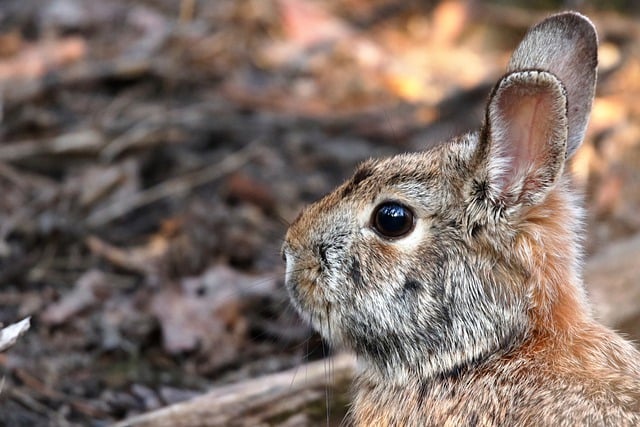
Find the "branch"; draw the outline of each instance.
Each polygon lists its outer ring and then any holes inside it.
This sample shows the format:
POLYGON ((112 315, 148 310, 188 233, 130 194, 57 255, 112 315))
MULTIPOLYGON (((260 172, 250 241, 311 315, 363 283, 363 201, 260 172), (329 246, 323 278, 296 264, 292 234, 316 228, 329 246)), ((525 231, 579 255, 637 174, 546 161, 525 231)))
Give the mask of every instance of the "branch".
POLYGON ((186 193, 194 188, 217 179, 238 169, 255 157, 260 152, 257 140, 224 158, 219 162, 208 166, 202 169, 163 182, 155 186, 139 192, 123 200, 119 200, 114 203, 92 213, 87 220, 90 227, 101 227, 122 216, 144 206, 168 197, 186 193))
MULTIPOLYGON (((273 425, 283 424, 292 417, 300 419, 305 411, 313 408, 317 411, 319 405, 324 405, 329 395, 328 388, 350 382, 355 370, 355 359, 351 356, 343 354, 331 358, 310 363, 283 372, 220 387, 187 401, 182 402, 117 423, 114 427, 177 427, 206 426, 210 427, 235 425, 236 426, 273 425)), ((328 402, 332 410, 338 410, 337 403, 328 402)), ((324 419, 325 411, 320 415, 324 419)))

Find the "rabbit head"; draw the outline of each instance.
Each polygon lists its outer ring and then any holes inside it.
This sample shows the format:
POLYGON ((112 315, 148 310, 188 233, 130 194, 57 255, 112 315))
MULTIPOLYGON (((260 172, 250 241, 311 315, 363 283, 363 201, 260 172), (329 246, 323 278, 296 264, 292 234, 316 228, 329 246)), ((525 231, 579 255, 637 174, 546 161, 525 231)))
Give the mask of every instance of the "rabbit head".
POLYGON ((530 334, 561 327, 584 308, 578 273, 579 244, 578 234, 579 212, 563 172, 566 159, 576 151, 584 136, 595 88, 598 43, 592 23, 577 13, 566 13, 550 17, 530 30, 512 56, 506 75, 499 80, 488 100, 484 125, 480 131, 452 139, 428 151, 362 163, 351 179, 301 213, 288 230, 283 248, 286 265, 286 286, 295 307, 328 341, 352 350, 385 378, 400 380, 408 377, 441 375, 495 354, 503 354, 530 334), (575 309, 559 310, 559 300, 575 309))

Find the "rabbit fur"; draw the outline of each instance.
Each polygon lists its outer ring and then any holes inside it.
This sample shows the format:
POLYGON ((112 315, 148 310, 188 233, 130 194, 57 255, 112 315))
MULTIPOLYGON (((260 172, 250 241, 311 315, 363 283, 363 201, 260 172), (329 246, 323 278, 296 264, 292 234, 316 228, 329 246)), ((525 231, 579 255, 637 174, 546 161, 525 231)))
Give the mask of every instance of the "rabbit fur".
POLYGON ((640 354, 631 344, 593 319, 581 279, 582 210, 564 164, 583 141, 595 88, 597 60, 597 37, 592 23, 580 14, 569 12, 549 17, 529 31, 512 56, 507 73, 490 94, 482 130, 450 140, 430 150, 362 163, 351 179, 301 213, 288 230, 283 247, 286 269, 285 283, 294 306, 331 344, 354 351, 361 363, 349 419, 357 426, 493 425, 640 425, 640 354), (401 237, 384 237, 371 224, 376 208, 386 201, 395 201, 413 212, 412 229, 401 237))

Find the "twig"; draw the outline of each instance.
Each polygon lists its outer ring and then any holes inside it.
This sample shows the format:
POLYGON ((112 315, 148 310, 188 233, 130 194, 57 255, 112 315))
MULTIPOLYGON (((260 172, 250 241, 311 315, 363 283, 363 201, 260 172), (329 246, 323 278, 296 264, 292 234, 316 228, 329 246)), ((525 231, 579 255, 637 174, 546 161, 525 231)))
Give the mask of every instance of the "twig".
POLYGON ((112 264, 122 269, 135 272, 141 274, 148 275, 152 274, 155 267, 152 262, 151 264, 148 258, 142 258, 137 255, 135 251, 119 248, 106 242, 96 236, 91 235, 86 238, 85 242, 90 251, 94 254, 105 259, 112 264))
POLYGON ((8 388, 12 398, 31 410, 45 417, 55 424, 64 427, 70 427, 73 425, 70 423, 54 411, 47 406, 41 403, 29 395, 27 392, 23 391, 16 387, 8 388))
POLYGON ((350 380, 355 370, 355 359, 351 356, 343 354, 331 358, 309 363, 304 366, 231 385, 223 386, 198 397, 119 422, 113 427, 173 427, 178 425, 182 427, 201 426, 254 425, 265 425, 276 419, 284 420, 288 416, 304 411, 305 407, 312 406, 324 401, 326 387, 346 382, 350 380), (305 369, 307 374, 296 376, 298 369, 305 369), (326 367, 330 365, 333 371, 331 375, 327 375, 326 367))
MULTIPOLYGON (((67 396, 45 384, 38 378, 24 369, 17 368, 14 372, 16 377, 29 389, 28 395, 17 388, 11 389, 13 395, 16 396, 16 391, 20 397, 28 396, 28 401, 31 406, 41 404, 36 396, 38 396, 42 399, 61 402, 66 400, 67 396)), ((81 398, 77 398, 69 402, 70 406, 79 412, 95 418, 104 418, 108 416, 106 412, 100 408, 81 398)))
POLYGON ((54 138, 43 140, 22 141, 5 145, 0 148, 0 161, 14 161, 36 156, 51 155, 55 154, 86 153, 92 154, 96 153, 101 149, 105 142, 101 134, 94 130, 88 129, 68 133, 54 138))
POLYGON ((47 74, 47 76, 12 85, 7 85, 3 88, 2 99, 5 109, 16 104, 27 102, 55 88, 59 88, 116 78, 127 79, 135 79, 153 73, 155 69, 150 58, 128 56, 109 61, 83 62, 65 69, 47 74))
POLYGON ((17 186, 20 190, 27 191, 31 188, 35 188, 40 189, 44 188, 48 191, 55 189, 57 185, 55 181, 47 177, 15 168, 7 163, 0 162, 0 176, 10 181, 13 185, 17 186))
POLYGON ((87 220, 87 224, 91 227, 100 227, 112 221, 137 209, 170 196, 178 195, 189 191, 196 187, 215 180, 239 168, 248 162, 259 153, 259 139, 226 157, 221 161, 197 171, 165 181, 153 187, 143 190, 132 196, 123 200, 119 200, 108 206, 92 213, 87 220))
POLYGON ((167 126, 166 122, 162 123, 152 120, 148 120, 138 124, 128 131, 114 139, 101 150, 101 157, 107 161, 111 161, 125 151, 135 147, 140 148, 157 145, 165 141, 166 135, 170 132, 171 125, 167 126))

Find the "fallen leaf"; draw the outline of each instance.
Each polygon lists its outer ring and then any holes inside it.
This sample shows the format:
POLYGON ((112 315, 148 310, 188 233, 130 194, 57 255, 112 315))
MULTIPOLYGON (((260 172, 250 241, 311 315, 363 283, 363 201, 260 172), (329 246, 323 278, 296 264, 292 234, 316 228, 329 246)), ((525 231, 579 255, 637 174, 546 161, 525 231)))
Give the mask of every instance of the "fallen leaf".
POLYGON ((168 353, 177 354, 196 350, 207 355, 207 365, 213 369, 228 363, 237 358, 247 339, 248 325, 246 317, 242 312, 245 306, 244 299, 248 295, 260 293, 269 294, 275 285, 275 279, 242 274, 222 264, 211 268, 199 277, 186 278, 177 286, 166 286, 153 298, 152 309, 161 325, 164 348, 168 353))
POLYGON ((57 325, 65 322, 75 315, 99 303, 109 292, 109 287, 106 274, 98 270, 89 270, 78 279, 75 284, 73 289, 58 301, 53 303, 46 308, 41 317, 42 322, 51 325, 57 325))
POLYGON ((0 331, 0 353, 13 345, 14 345, 18 338, 24 334, 30 327, 30 321, 31 317, 27 317, 27 318, 3 328, 0 331))

